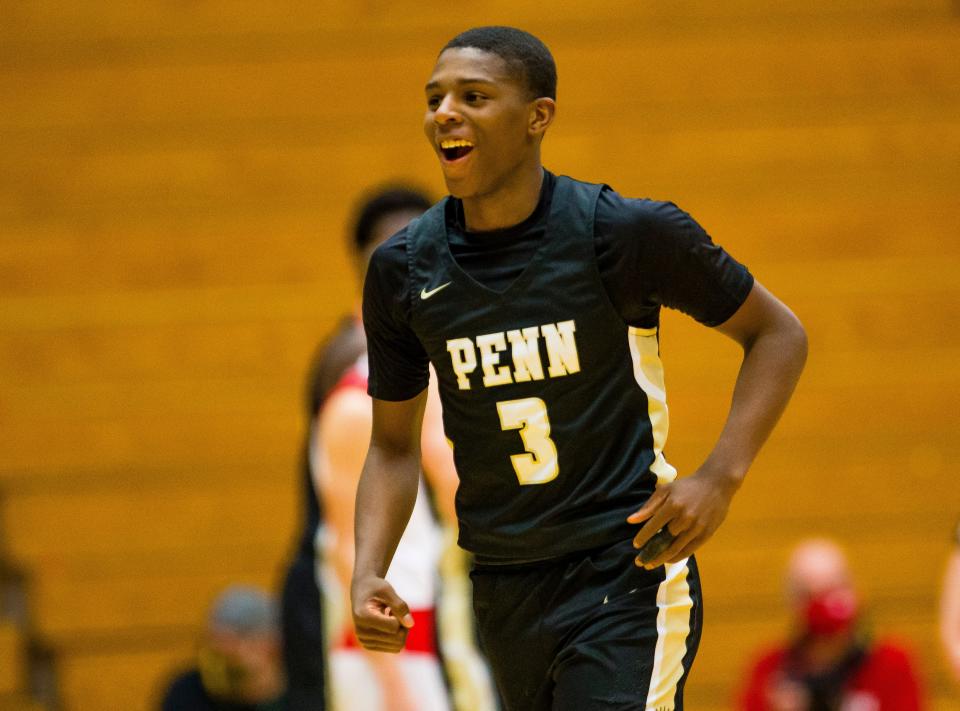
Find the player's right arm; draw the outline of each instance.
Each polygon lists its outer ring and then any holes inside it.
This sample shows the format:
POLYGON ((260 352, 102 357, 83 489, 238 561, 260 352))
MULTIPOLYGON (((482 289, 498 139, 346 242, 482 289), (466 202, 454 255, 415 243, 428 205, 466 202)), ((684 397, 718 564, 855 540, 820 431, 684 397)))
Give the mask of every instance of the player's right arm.
MULTIPOLYGON (((321 444, 322 465, 317 468, 316 488, 321 494, 327 525, 330 529, 332 546, 327 549, 332 566, 347 598, 354 561, 354 511, 356 491, 364 459, 365 448, 370 439, 371 423, 370 398, 361 389, 346 387, 330 395, 320 412, 316 423, 317 433, 316 438, 321 444)), ((416 708, 396 657, 366 652, 367 659, 377 676, 392 711, 411 710, 416 708)))
POLYGON ((414 506, 419 484, 420 439, 429 378, 428 359, 418 338, 409 325, 410 291, 404 229, 377 248, 371 258, 364 285, 363 304, 363 321, 367 339, 369 369, 368 391, 373 399, 371 440, 357 492, 355 515, 355 565, 351 589, 351 601, 357 639, 369 650, 396 652, 401 649, 413 620, 405 603, 385 580, 385 574, 414 506))
POLYGON ((408 607, 385 579, 386 572, 411 514, 417 495, 419 480, 421 426, 426 398, 426 391, 408 400, 398 402, 373 399, 371 440, 357 491, 355 521, 355 564, 351 588, 351 603, 357 638, 364 647, 373 651, 398 652, 404 646, 407 630, 415 624, 408 607))

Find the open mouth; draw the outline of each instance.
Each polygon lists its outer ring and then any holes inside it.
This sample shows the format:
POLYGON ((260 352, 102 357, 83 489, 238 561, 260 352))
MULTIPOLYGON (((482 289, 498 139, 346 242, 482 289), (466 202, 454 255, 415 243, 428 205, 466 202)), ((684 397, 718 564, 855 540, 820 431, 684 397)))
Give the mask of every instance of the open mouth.
POLYGON ((440 142, 440 149, 442 154, 447 161, 455 161, 468 155, 473 149, 473 144, 467 140, 459 139, 453 139, 449 140, 444 140, 440 142))

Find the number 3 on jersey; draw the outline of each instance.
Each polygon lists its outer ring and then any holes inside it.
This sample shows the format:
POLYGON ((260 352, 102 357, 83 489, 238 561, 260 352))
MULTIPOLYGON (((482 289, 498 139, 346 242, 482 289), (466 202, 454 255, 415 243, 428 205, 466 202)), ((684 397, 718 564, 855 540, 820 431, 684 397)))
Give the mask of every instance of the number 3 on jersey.
POLYGON ((552 481, 558 474, 557 448, 550 438, 550 425, 545 402, 539 398, 525 398, 498 402, 497 406, 502 430, 519 430, 526 453, 511 455, 511 461, 521 485, 542 484, 552 481))

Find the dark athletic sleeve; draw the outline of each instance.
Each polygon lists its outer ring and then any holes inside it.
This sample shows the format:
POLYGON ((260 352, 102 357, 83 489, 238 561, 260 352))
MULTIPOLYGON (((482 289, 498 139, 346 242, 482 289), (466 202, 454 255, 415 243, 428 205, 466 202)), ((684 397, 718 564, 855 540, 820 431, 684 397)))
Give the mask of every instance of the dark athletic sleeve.
POLYGON ((753 285, 753 278, 747 269, 716 244, 692 217, 672 203, 624 198, 607 188, 601 193, 597 206, 595 236, 598 263, 603 281, 612 302, 628 324, 641 327, 651 327, 657 325, 660 306, 681 310, 707 326, 716 326, 727 320, 745 300, 753 285))
POLYGON ((363 325, 366 333, 369 363, 368 393, 374 398, 391 401, 407 400, 422 392, 427 386, 429 379, 428 359, 425 350, 409 325, 410 302, 405 230, 401 230, 377 249, 372 256, 365 280, 363 298, 363 325))

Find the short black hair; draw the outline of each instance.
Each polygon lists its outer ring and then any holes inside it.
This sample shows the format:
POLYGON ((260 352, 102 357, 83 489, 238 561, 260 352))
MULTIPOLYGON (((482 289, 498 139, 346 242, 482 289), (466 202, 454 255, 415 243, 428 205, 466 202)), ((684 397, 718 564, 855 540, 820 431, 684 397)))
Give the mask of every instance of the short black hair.
POLYGON ((556 66, 552 55, 544 43, 532 34, 516 28, 504 26, 485 26, 470 29, 459 34, 447 43, 442 50, 461 48, 473 48, 497 55, 506 62, 511 71, 519 70, 532 94, 532 98, 547 97, 556 100, 557 75, 556 66))
POLYGON ((433 202, 425 192, 415 187, 397 184, 378 187, 365 195, 357 205, 354 216, 351 246, 358 254, 368 247, 373 239, 375 227, 380 220, 390 214, 401 211, 426 211, 433 202))

